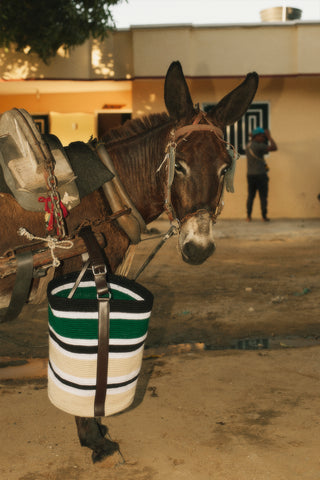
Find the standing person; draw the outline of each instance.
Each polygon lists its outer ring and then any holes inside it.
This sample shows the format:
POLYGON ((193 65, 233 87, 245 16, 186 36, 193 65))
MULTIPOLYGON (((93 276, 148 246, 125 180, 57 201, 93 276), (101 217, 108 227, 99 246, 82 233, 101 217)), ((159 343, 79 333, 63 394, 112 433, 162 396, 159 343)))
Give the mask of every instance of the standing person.
POLYGON ((275 151, 278 149, 276 144, 270 134, 269 130, 258 127, 251 132, 252 139, 251 139, 246 148, 247 164, 247 181, 248 185, 247 210, 247 221, 251 221, 253 202, 258 189, 260 199, 262 218, 265 222, 269 221, 267 214, 268 182, 269 182, 268 173, 268 167, 263 156, 271 151, 275 151))

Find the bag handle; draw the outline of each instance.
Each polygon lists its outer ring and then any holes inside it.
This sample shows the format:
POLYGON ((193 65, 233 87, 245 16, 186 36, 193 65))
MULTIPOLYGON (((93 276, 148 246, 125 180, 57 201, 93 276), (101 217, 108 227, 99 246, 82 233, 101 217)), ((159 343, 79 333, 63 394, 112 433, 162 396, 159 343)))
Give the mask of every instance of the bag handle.
POLYGON ((98 417, 105 416, 105 403, 107 388, 108 360, 109 356, 109 335, 110 297, 106 278, 107 270, 105 262, 99 245, 90 226, 85 226, 79 233, 86 245, 97 289, 98 308, 98 345, 97 362, 96 391, 94 405, 94 416, 98 417))

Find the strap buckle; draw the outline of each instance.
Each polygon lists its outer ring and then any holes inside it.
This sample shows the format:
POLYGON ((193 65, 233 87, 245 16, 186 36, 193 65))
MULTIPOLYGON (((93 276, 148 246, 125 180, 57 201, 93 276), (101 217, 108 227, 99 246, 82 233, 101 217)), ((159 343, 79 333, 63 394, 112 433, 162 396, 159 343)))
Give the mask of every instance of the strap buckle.
POLYGON ((94 276, 101 275, 106 275, 107 273, 107 269, 105 264, 100 264, 98 265, 92 265, 92 271, 94 276))
POLYGON ((107 288, 105 292, 101 292, 97 293, 97 300, 100 302, 110 301, 111 297, 110 291, 107 288))

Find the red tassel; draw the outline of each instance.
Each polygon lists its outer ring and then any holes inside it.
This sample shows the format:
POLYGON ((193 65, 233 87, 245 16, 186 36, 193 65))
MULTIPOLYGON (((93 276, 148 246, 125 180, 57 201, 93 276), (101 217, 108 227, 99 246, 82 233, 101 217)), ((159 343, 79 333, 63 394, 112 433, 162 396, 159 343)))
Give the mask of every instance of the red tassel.
MULTIPOLYGON (((48 231, 52 231, 54 228, 55 221, 54 210, 54 204, 51 199, 51 197, 46 197, 40 196, 38 199, 39 202, 44 203, 44 209, 45 211, 48 215, 47 223, 47 227, 46 227, 48 231)), ((67 217, 69 213, 64 204, 60 201, 59 203, 62 213, 63 218, 67 217)), ((59 235, 59 229, 57 229, 57 235, 59 235)), ((54 197, 55 200, 57 200, 57 197, 54 197)))

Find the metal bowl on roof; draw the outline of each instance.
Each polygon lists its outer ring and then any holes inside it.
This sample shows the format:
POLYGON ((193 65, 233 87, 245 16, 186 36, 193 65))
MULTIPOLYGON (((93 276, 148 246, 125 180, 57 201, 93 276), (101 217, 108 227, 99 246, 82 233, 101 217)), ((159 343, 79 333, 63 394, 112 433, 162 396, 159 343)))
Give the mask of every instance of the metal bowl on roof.
POLYGON ((302 14, 302 10, 297 8, 289 7, 283 7, 273 7, 265 9, 260 11, 260 17, 263 22, 281 22, 297 20, 301 19, 302 14))

